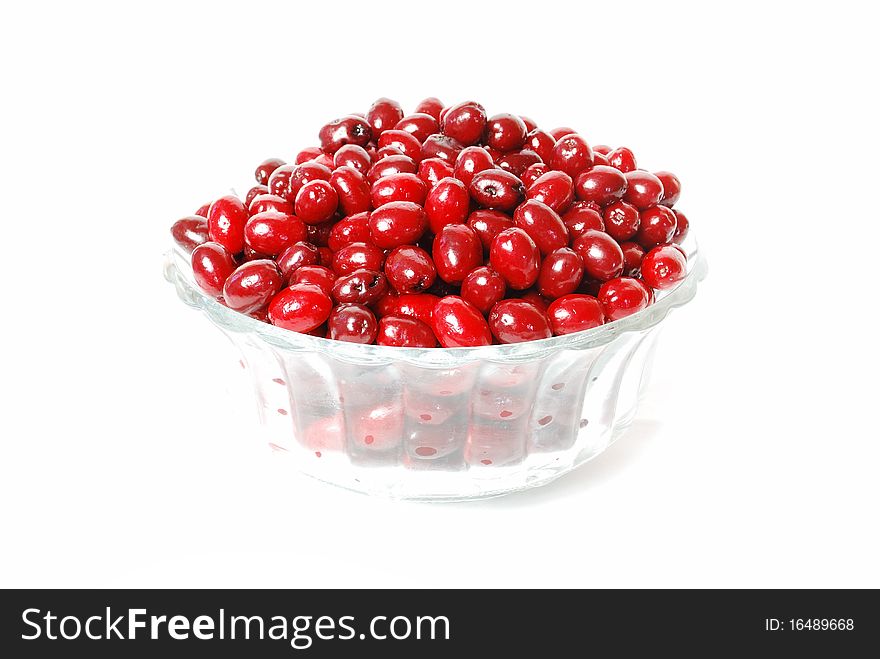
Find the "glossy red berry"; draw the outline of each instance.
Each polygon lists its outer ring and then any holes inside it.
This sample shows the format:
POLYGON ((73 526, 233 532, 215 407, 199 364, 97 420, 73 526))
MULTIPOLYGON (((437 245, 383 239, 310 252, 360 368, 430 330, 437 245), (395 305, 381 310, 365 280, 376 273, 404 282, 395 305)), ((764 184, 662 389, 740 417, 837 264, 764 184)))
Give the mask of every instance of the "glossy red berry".
POLYGON ((676 229, 673 238, 673 242, 680 245, 685 239, 689 230, 689 221, 686 215, 682 211, 674 210, 674 213, 676 217, 676 229))
POLYGON ((371 168, 367 175, 367 180, 372 184, 382 178, 400 173, 416 173, 419 167, 413 159, 401 153, 389 156, 377 161, 371 168))
POLYGON ((327 267, 320 265, 304 265, 295 269, 289 281, 289 285, 302 284, 312 284, 318 286, 328 296, 332 296, 332 289, 336 279, 336 275, 327 267))
POLYGON ((282 276, 274 261, 267 259, 247 262, 238 267, 226 280, 223 287, 223 297, 226 304, 229 308, 242 313, 250 313, 266 306, 282 287, 282 276))
POLYGON ((593 159, 592 150, 584 139, 576 134, 569 134, 559 139, 553 149, 550 161, 551 168, 564 172, 574 179, 580 172, 593 166, 593 159))
POLYGON ((212 202, 209 202, 204 204, 196 210, 193 214, 194 215, 207 218, 207 214, 209 209, 212 202))
POLYGON ((570 294, 562 297, 552 302, 548 309, 548 320, 554 335, 560 336, 593 328, 604 324, 604 312, 601 304, 594 296, 578 294, 570 294))
MULTIPOLYGON (((303 186, 312 181, 318 180, 329 181, 332 171, 329 166, 323 164, 316 161, 310 161, 296 166, 289 176, 288 189, 288 196, 282 195, 294 202, 296 196, 303 186)), ((279 168, 279 171, 284 168, 279 168)))
POLYGON ((518 299, 506 299, 499 302, 493 307, 489 315, 488 322, 492 334, 502 343, 509 344, 543 339, 551 337, 552 333, 547 318, 542 311, 532 304, 518 299))
POLYGON ((663 196, 664 192, 662 182, 655 175, 645 171, 639 170, 635 170, 626 173, 625 176, 627 180, 627 188, 623 196, 623 200, 633 205, 639 210, 644 210, 659 203, 663 196))
POLYGON ((393 129, 383 132, 378 141, 379 148, 392 147, 398 149, 402 154, 407 156, 416 162, 421 160, 422 143, 410 133, 400 130, 393 129))
POLYGON ((540 157, 533 151, 529 149, 520 149, 522 150, 507 152, 499 157, 496 164, 500 168, 510 172, 519 178, 521 178, 524 172, 531 166, 537 164, 542 164, 540 157))
POLYGON ((337 276, 343 276, 361 268, 365 268, 371 270, 380 271, 384 262, 384 252, 378 247, 371 243, 355 242, 347 245, 336 251, 333 257, 332 268, 337 276))
POLYGON ((378 323, 372 311, 363 304, 341 304, 334 308, 327 320, 327 338, 342 341, 363 344, 371 344, 376 340, 378 329, 378 323))
POLYGON ((671 242, 675 234, 677 223, 675 212, 664 206, 655 206, 639 212, 639 225, 635 240, 645 248, 650 249, 658 245, 671 242))
POLYGON ((287 215, 294 215, 294 209, 293 203, 280 196, 272 194, 263 194, 256 197, 251 201, 248 207, 248 211, 251 216, 264 212, 273 211, 287 215))
POLYGON ((333 302, 318 286, 307 284, 296 284, 281 291, 272 299, 269 305, 269 319, 272 324, 282 328, 302 333, 311 331, 323 324, 329 316, 333 307, 333 302))
POLYGON ((248 190, 245 197, 244 204, 245 208, 249 208, 254 198, 261 195, 268 194, 268 187, 265 185, 256 185, 248 190))
POLYGON ((356 144, 360 146, 365 146, 370 142, 372 135, 371 127, 364 118, 356 115, 349 115, 329 122, 319 130, 319 139, 322 150, 328 154, 333 154, 346 144, 356 144))
POLYGON ((454 172, 452 165, 445 161, 439 158, 431 158, 420 161, 418 168, 418 177, 428 186, 429 191, 442 179, 448 177, 452 177, 454 172))
POLYGON ((537 282, 537 288, 542 296, 553 299, 572 293, 576 290, 582 281, 584 272, 582 259, 575 251, 567 247, 563 247, 555 250, 546 256, 542 262, 537 282))
POLYGON ((299 241, 287 247, 276 257, 276 262, 285 280, 289 282, 293 274, 300 268, 304 266, 311 266, 320 264, 320 254, 318 248, 311 243, 303 241, 299 241))
POLYGON ((397 315, 383 316, 379 322, 378 333, 376 341, 378 345, 397 347, 422 348, 433 348, 437 346, 437 341, 432 329, 429 325, 415 318, 397 315))
POLYGON ((634 276, 639 275, 641 263, 646 251, 639 244, 633 241, 626 241, 619 244, 624 255, 624 275, 634 276))
POLYGON ((495 237, 499 233, 504 230, 514 226, 513 221, 510 217, 500 211, 480 209, 472 212, 469 216, 467 222, 468 226, 472 228, 479 238, 483 246, 484 251, 488 252, 495 237))
POLYGON ((521 148, 525 142, 528 131, 526 125, 519 116, 505 113, 495 115, 487 120, 484 137, 485 143, 490 147, 496 149, 500 152, 507 152, 521 148))
POLYGON ((663 187, 664 193, 659 203, 664 206, 671 207, 678 201, 681 193, 681 182, 675 174, 666 171, 655 172, 655 176, 660 180, 663 187))
POLYGON ((295 193, 292 193, 290 189, 290 180, 295 170, 298 165, 283 165, 274 170, 270 176, 267 185, 270 194, 283 198, 292 203, 295 197, 295 193))
POLYGON ((259 253, 269 256, 275 256, 285 249, 289 245, 296 242, 305 240, 307 236, 306 226, 299 218, 274 211, 266 211, 251 216, 245 226, 245 242, 250 248, 259 253))
POLYGON ((305 184, 296 195, 294 206, 296 216, 306 223, 311 225, 323 223, 330 219, 337 210, 339 199, 337 191, 330 182, 323 180, 314 180, 305 184))
POLYGON ((518 298, 523 301, 533 305, 539 310, 546 315, 550 300, 542 296, 540 293, 533 289, 528 289, 530 290, 522 291, 518 298))
POLYGON ((223 286, 226 280, 236 268, 235 260, 229 252, 221 245, 215 242, 206 242, 193 248, 191 256, 191 262, 194 278, 198 286, 205 292, 214 297, 222 296, 223 286))
POLYGON ((365 177, 357 170, 349 166, 339 166, 331 175, 329 182, 336 192, 338 201, 338 207, 344 215, 348 216, 369 211, 371 207, 371 189, 365 177))
POLYGON ((244 229, 248 219, 248 212, 241 200, 233 195, 226 195, 213 202, 208 211, 208 231, 210 240, 221 245, 231 254, 236 254, 242 251, 244 247, 244 229))
POLYGON ((370 213, 366 212, 362 212, 344 218, 333 224, 327 240, 327 245, 331 250, 336 251, 347 245, 356 242, 361 242, 368 243, 372 241, 369 225, 369 219, 370 213))
POLYGON ((647 308, 652 301, 652 296, 649 289, 639 280, 629 277, 622 277, 607 281, 600 288, 597 296, 602 305, 606 321, 615 321, 647 308))
POLYGON ((640 212, 632 205, 622 201, 617 201, 607 206, 604 210, 604 222, 606 232, 619 242, 626 241, 634 237, 639 229, 640 223, 640 212))
POLYGON ((535 243, 527 233, 518 227, 502 230, 493 240, 490 249, 490 263, 493 269, 503 277, 510 288, 517 290, 523 290, 528 288, 536 282, 540 271, 540 253, 535 243))
POLYGON ((403 118, 404 114, 400 104, 393 100, 388 98, 383 97, 376 100, 370 108, 366 116, 366 120, 371 130, 372 139, 377 139, 384 131, 392 129, 403 118))
POLYGON ((572 203, 574 196, 574 187, 571 176, 561 171, 549 171, 533 182, 527 192, 528 198, 544 203, 558 213, 565 213, 572 203))
POLYGON ((323 155, 323 151, 318 147, 307 147, 299 152, 294 159, 294 165, 296 165, 313 160, 323 155))
POLYGON ((260 163, 255 170, 255 178, 257 183, 261 185, 267 185, 271 175, 277 168, 286 164, 285 161, 278 158, 268 158, 260 163))
POLYGON ((546 255, 555 250, 568 245, 569 241, 568 230, 559 215, 549 206, 534 199, 530 199, 517 206, 513 216, 514 224, 525 231, 536 244, 542 255, 546 255))
POLYGON ((576 190, 579 200, 592 201, 604 206, 620 199, 626 191, 627 181, 623 173, 612 167, 598 165, 582 172, 578 176, 576 184, 576 190))
POLYGON ((463 147, 462 144, 453 138, 440 134, 435 134, 428 137, 424 142, 421 149, 421 159, 436 158, 440 158, 454 165, 457 158, 463 147))
POLYGON ((506 289, 506 284, 502 276, 489 267, 481 266, 470 271, 463 280, 461 287, 461 297, 479 310, 482 314, 487 315, 495 304, 505 297, 506 289))
POLYGON ((370 155, 363 147, 354 144, 350 144, 342 147, 333 155, 333 169, 345 166, 353 168, 361 174, 365 176, 372 165, 372 161, 370 155))
POLYGON ((373 207, 377 208, 391 202, 412 202, 419 205, 423 205, 428 192, 428 188, 424 181, 415 174, 401 173, 381 178, 372 185, 370 194, 373 207))
POLYGON ((358 269, 347 275, 338 277, 334 282, 331 293, 334 300, 339 303, 347 303, 370 304, 380 299, 388 290, 386 277, 381 272, 365 269, 358 269))
POLYGON ((415 203, 407 201, 395 201, 383 205, 377 208, 371 213, 369 221, 371 235, 373 244, 384 249, 392 248, 401 245, 415 243, 424 232, 427 226, 427 218, 422 207, 415 203))
POLYGON ((445 135, 454 139, 463 146, 475 145, 481 138, 487 123, 487 115, 482 105, 472 101, 467 101, 450 107, 443 115, 440 124, 440 131, 445 135))
POLYGON ((520 179, 508 172, 500 169, 489 169, 478 173, 474 176, 469 186, 469 192, 472 198, 481 206, 485 208, 511 211, 521 202, 525 195, 524 187, 520 179))
POLYGON ((430 115, 425 113, 416 113, 407 116, 400 120, 394 129, 411 133, 416 139, 422 142, 429 136, 439 132, 439 121, 430 115))
POLYGON ((622 273, 624 265, 623 253, 617 242, 606 233, 594 230, 588 230, 575 240, 572 246, 574 250, 582 258, 586 275, 594 280, 605 281, 617 277, 622 273))
POLYGON ((442 101, 435 97, 429 97, 419 102, 414 111, 417 113, 424 113, 433 116, 439 123, 441 112, 445 109, 442 101))
POLYGON ((525 146, 538 154, 542 161, 549 164, 552 157, 554 147, 556 143, 556 139, 547 132, 539 129, 534 129, 527 134, 526 139, 525 146))
POLYGON ((572 242, 588 230, 593 230, 604 231, 605 227, 602 215, 596 209, 591 206, 589 202, 578 201, 572 204, 568 211, 562 216, 562 220, 568 231, 572 242))
POLYGON ((625 147, 620 147, 613 150, 606 155, 610 166, 615 168, 624 173, 628 173, 637 169, 637 165, 635 157, 631 150, 625 147))
POLYGON ((424 250, 414 245, 403 245, 393 249, 386 258, 384 271, 389 283, 399 293, 421 293, 428 289, 434 282, 436 278, 436 270, 430 255, 424 250))
POLYGON ((671 245, 660 245, 652 249, 644 256, 641 266, 641 278, 648 285, 657 290, 665 290, 673 287, 685 277, 687 269, 686 257, 682 253, 678 247, 671 245))
POLYGON ((468 217, 470 206, 470 196, 465 184, 456 178, 446 177, 437 183, 429 193, 424 205, 424 209, 427 216, 430 230, 435 234, 439 234, 443 227, 450 224, 464 224, 468 217))
POLYGON ((461 150, 456 159, 453 172, 454 177, 463 182, 465 186, 469 186, 475 175, 480 172, 491 169, 495 167, 492 157, 484 148, 477 146, 470 146, 461 150))
POLYGON ((206 217, 195 215, 182 218, 173 224, 171 231, 172 236, 176 243, 186 252, 191 253, 198 246, 208 241, 208 221, 206 217))
POLYGON ((450 224, 443 227, 434 240, 432 250, 433 261, 438 275, 444 282, 455 285, 460 285, 469 272, 482 264, 483 250, 479 237, 470 227, 464 224, 450 224))
POLYGON ((564 137, 571 134, 577 134, 577 131, 570 127, 557 127, 552 129, 547 132, 553 137, 554 141, 558 141, 564 137))
POLYGON ((546 163, 540 162, 531 165, 524 171, 520 177, 527 191, 541 176, 542 176, 551 171, 550 168, 546 163))
POLYGON ((437 302, 433 310, 432 329, 441 346, 445 348, 486 346, 492 344, 492 334, 486 321, 478 309, 458 296, 446 296, 437 302))
POLYGON ((429 325, 432 325, 433 311, 440 297, 430 294, 425 293, 421 294, 403 294, 396 296, 392 302, 387 306, 386 312, 390 315, 400 315, 415 318, 429 325))

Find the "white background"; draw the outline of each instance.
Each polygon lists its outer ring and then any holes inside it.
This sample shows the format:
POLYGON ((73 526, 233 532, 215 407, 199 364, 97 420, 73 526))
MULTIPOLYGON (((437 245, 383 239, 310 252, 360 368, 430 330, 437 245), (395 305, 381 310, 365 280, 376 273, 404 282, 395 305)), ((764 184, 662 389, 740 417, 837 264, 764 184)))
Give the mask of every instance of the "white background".
POLYGON ((880 468, 877 423, 878 156, 877 39, 868 3, 692 3, 334 2, 110 4, 7 2, 0 21, 2 168, 2 445, 0 461, 0 586, 339 586, 878 587, 880 468), (248 437, 256 418, 225 340, 199 315, 183 307, 160 273, 169 224, 211 198, 247 184, 256 163, 268 156, 293 157, 329 118, 367 107, 384 94, 411 108, 426 95, 451 103, 475 97, 490 110, 526 113, 544 126, 572 125, 591 142, 631 146, 645 167, 676 171, 685 184, 681 203, 710 259, 710 275, 693 303, 668 318, 649 394, 630 433, 595 461, 543 489, 470 504, 420 505, 375 500, 310 482, 248 437))

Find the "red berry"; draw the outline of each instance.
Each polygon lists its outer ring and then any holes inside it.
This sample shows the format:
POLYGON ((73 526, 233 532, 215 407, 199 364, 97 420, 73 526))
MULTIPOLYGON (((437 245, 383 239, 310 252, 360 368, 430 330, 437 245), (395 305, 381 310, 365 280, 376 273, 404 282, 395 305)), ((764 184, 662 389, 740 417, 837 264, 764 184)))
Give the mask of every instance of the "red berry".
POLYGON ((323 292, 329 296, 332 294, 332 290, 336 277, 332 270, 324 266, 318 265, 304 265, 295 269, 289 283, 290 285, 301 284, 312 284, 318 286, 323 292))
POLYGON ((208 241, 208 222, 206 217, 195 215, 182 218, 173 224, 171 232, 173 238, 178 245, 188 253, 190 253, 198 246, 208 241))
POLYGON ((388 289, 386 278, 383 274, 377 271, 365 269, 358 269, 347 275, 341 276, 335 280, 332 289, 332 297, 339 303, 350 303, 367 304, 374 303, 385 294, 388 289))
POLYGON ((391 202, 412 202, 419 205, 423 205, 428 192, 428 188, 424 181, 415 174, 401 173, 381 178, 373 184, 370 193, 373 207, 377 208, 391 202))
POLYGON ((542 176, 551 171, 548 164, 540 162, 531 165, 524 171, 520 177, 527 191, 541 176, 542 176))
POLYGON ((565 335, 599 326, 604 323, 604 313, 601 303, 594 297, 589 295, 571 294, 562 297, 554 301, 548 309, 549 323, 554 335, 565 335))
POLYGON ((391 129, 403 118, 403 111, 398 102, 388 98, 383 97, 376 100, 370 108, 366 116, 366 120, 370 127, 373 139, 377 139, 384 131, 391 129))
POLYGON ((433 261, 426 251, 418 247, 410 245, 403 245, 393 249, 386 258, 384 269, 385 274, 392 287, 399 293, 421 293, 427 289, 434 283, 436 276, 436 271, 433 261))
POLYGON ((299 218, 274 211, 267 211, 250 216, 245 226, 245 242, 252 249, 259 253, 269 256, 274 256, 278 254, 287 246, 296 242, 305 240, 307 236, 306 226, 299 218))
POLYGON ((525 123, 528 132, 535 130, 537 127, 537 123, 532 119, 524 115, 520 115, 520 119, 525 123))
POLYGON ((477 146, 470 146, 461 150, 456 159, 454 166, 454 176, 465 184, 465 186, 469 186, 472 180, 477 173, 494 168, 495 167, 492 157, 484 148, 477 146))
POLYGON ((543 162, 548 164, 552 157, 553 149, 556 143, 556 139, 547 132, 539 129, 535 129, 527 134, 525 143, 526 147, 537 153, 543 162))
POLYGON ((646 251, 638 243, 630 241, 626 241, 619 244, 624 255, 624 274, 634 276, 639 274, 641 263, 646 251))
POLYGON ((454 139, 464 146, 476 144, 481 138, 487 123, 486 112, 482 105, 472 101, 467 101, 450 107, 443 115, 440 124, 440 131, 445 135, 454 139))
POLYGON ((680 245, 685 239, 689 229, 689 221, 684 213, 678 210, 673 210, 676 217, 676 229, 673 238, 673 242, 680 245))
POLYGON ((353 144, 349 144, 342 147, 333 155, 333 168, 346 167, 350 167, 356 170, 365 177, 371 166, 372 162, 369 154, 363 147, 353 144))
POLYGON ((422 143, 410 133, 400 130, 393 129, 383 132, 379 138, 378 143, 380 148, 389 146, 397 149, 403 154, 415 161, 421 160, 422 143))
POLYGON ((562 220, 566 227, 572 240, 575 240, 588 230, 592 230, 605 231, 605 225, 601 214, 587 202, 579 201, 574 203, 568 211, 562 216, 562 220))
POLYGON ((327 321, 327 338, 361 344, 372 344, 377 337, 378 329, 377 319, 369 308, 360 304, 342 304, 333 309, 327 321))
POLYGON ((244 247, 244 229, 248 219, 248 212, 240 199, 233 195, 226 195, 213 202, 208 211, 208 231, 210 240, 221 245, 231 254, 236 254, 242 251, 244 247))
POLYGON ((522 119, 518 116, 502 112, 488 119, 485 129, 485 143, 490 147, 502 152, 507 152, 521 148, 525 142, 528 131, 522 119))
POLYGON ((407 201, 395 201, 383 205, 373 210, 369 220, 372 243, 381 248, 391 248, 405 244, 411 244, 417 241, 424 232, 427 226, 427 218, 422 207, 415 203, 407 201))
POLYGON ((444 178, 453 176, 453 167, 447 162, 439 158, 430 158, 420 161, 418 168, 418 176, 428 187, 430 191, 438 182, 444 178))
POLYGON ((248 211, 251 216, 264 212, 273 211, 287 215, 294 215, 294 204, 280 196, 273 194, 263 194, 256 197, 251 201, 248 207, 248 211))
POLYGON ((638 231, 635 237, 636 241, 647 249, 670 242, 675 234, 677 224, 675 212, 664 206, 656 206, 640 212, 638 231))
POLYGON ((664 193, 660 201, 661 205, 672 207, 679 199, 681 192, 681 185, 680 181, 676 175, 667 171, 655 172, 655 176, 660 180, 663 187, 664 193))
POLYGON ((543 313, 546 314, 550 301, 545 298, 539 293, 533 289, 528 289, 530 290, 524 291, 520 294, 518 299, 533 305, 543 313))
POLYGON ((610 166, 609 162, 606 156, 602 154, 598 153, 594 149, 593 156, 593 162, 594 166, 610 166))
POLYGON ((255 178, 257 183, 261 185, 267 185, 271 174, 279 167, 286 164, 285 161, 278 158, 268 158, 258 165, 255 171, 255 178))
POLYGON ((191 255, 191 262, 194 278, 198 286, 205 292, 214 297, 219 297, 222 293, 224 283, 236 268, 236 264, 231 254, 221 245, 215 242, 207 242, 195 247, 191 255))
POLYGON ((359 171, 352 167, 343 165, 337 168, 331 175, 329 182, 336 192, 338 200, 338 206, 344 215, 348 216, 369 211, 371 207, 371 189, 365 177, 359 171))
POLYGON ((444 282, 455 285, 460 285, 469 272, 482 264, 483 249, 479 237, 469 226, 462 224, 450 224, 443 227, 434 240, 432 250, 433 261, 438 275, 444 282))
POLYGON ((307 233, 307 240, 316 246, 321 247, 326 247, 330 233, 335 222, 335 217, 327 221, 319 224, 306 225, 307 233))
POLYGON ((497 272, 486 266, 481 266, 470 271, 463 280, 461 288, 461 297, 479 310, 484 315, 488 314, 494 305, 503 298, 506 292, 506 285, 504 280, 497 272))
POLYGON ((331 299, 317 286, 309 284, 296 284, 283 290, 272 299, 269 305, 269 319, 272 324, 282 328, 302 333, 308 332, 323 324, 329 316, 333 307, 331 299))
POLYGON ((534 305, 522 300, 514 299, 506 299, 499 302, 492 308, 488 320, 492 334, 502 343, 509 344, 543 339, 551 337, 552 333, 546 316, 534 305))
POLYGON ((209 202, 204 204, 195 211, 193 215, 199 216, 207 218, 208 211, 210 207, 211 202, 209 202))
POLYGON ((635 170, 626 173, 627 188, 622 199, 631 204, 640 210, 644 210, 659 203, 663 196, 664 192, 662 182, 655 175, 645 171, 639 170, 635 170))
POLYGON ((583 260, 585 273, 592 279, 604 281, 617 277, 622 273, 624 264, 623 253, 617 242, 606 233, 594 230, 588 230, 575 240, 572 247, 583 260))
POLYGON ((367 175, 367 180, 372 184, 382 178, 400 173, 416 173, 419 167, 413 159, 402 154, 392 155, 379 160, 372 166, 367 175))
POLYGON ((606 232, 619 242, 629 240, 634 237, 639 229, 640 223, 640 212, 632 205, 622 201, 617 201, 607 206, 604 210, 604 222, 606 232))
POLYGON ((450 137, 439 134, 435 134, 428 137, 424 142, 421 149, 421 159, 436 158, 440 158, 446 161, 450 164, 454 164, 459 154, 463 147, 461 143, 450 137))
POLYGON ((576 184, 577 195, 580 200, 593 201, 604 206, 620 199, 626 191, 627 182, 623 173, 612 167, 598 165, 582 172, 578 176, 576 184))
POLYGON ((356 115, 349 115, 329 122, 319 130, 319 140, 323 151, 328 154, 333 154, 346 144, 355 144, 364 146, 370 142, 372 135, 371 127, 364 118, 356 115))
POLYGON ((267 185, 270 194, 283 198, 292 203, 295 197, 295 193, 290 192, 290 180, 294 172, 298 165, 283 165, 274 170, 270 176, 267 185))
POLYGON ((559 171, 550 171, 536 179, 529 188, 527 194, 528 198, 544 203, 558 213, 564 213, 570 206, 574 197, 574 189, 572 178, 566 173, 559 171))
POLYGON ((439 132, 439 121, 430 115, 423 113, 416 113, 407 116, 400 120, 394 129, 411 133, 416 139, 422 142, 429 136, 439 132))
POLYGON ((550 164, 553 169, 564 172, 574 179, 582 170, 589 169, 593 164, 592 150, 584 139, 576 134, 569 134, 559 139, 553 149, 550 164))
POLYGON ((257 185, 248 190, 245 197, 244 204, 245 208, 249 208, 254 198, 261 195, 268 194, 268 187, 264 185, 257 185))
POLYGON ((420 102, 416 107, 414 111, 417 113, 424 113, 433 116, 439 123, 441 112, 445 109, 443 104, 437 97, 428 97, 420 102))
POLYGON ((458 296, 446 296, 437 302, 433 311, 432 328, 435 335, 443 348, 486 346, 492 344, 492 337, 488 324, 478 309, 458 296))
POLYGON ((554 141, 558 141, 564 137, 571 134, 577 134, 577 131, 570 127, 559 127, 551 129, 547 132, 553 137, 554 141))
POLYGON ((370 243, 360 242, 353 242, 336 251, 333 257, 332 268, 337 276, 343 276, 361 268, 380 271, 384 262, 384 253, 380 248, 370 243))
POLYGON ((510 217, 500 211, 479 209, 474 211, 469 215, 467 223, 479 237, 485 251, 488 252, 496 235, 505 229, 510 228, 514 226, 513 221, 510 217))
POLYGON ((500 168, 510 172, 518 177, 522 177, 523 173, 531 166, 537 164, 542 164, 540 157, 533 151, 529 149, 520 149, 522 150, 509 152, 499 157, 496 164, 500 168))
POLYGON ((401 315, 415 318, 429 325, 432 323, 433 311, 440 298, 431 294, 424 293, 422 294, 403 294, 396 297, 392 304, 389 305, 388 312, 389 315, 401 315))
POLYGON ((294 165, 301 164, 315 159, 324 154, 319 147, 307 147, 299 152, 295 158, 294 165))
POLYGON ((514 224, 525 231, 532 239, 538 247, 543 256, 555 250, 568 245, 569 235, 566 227, 559 215, 551 208, 545 204, 531 198, 518 206, 513 215, 514 224))
POLYGON ((472 198, 484 208, 497 209, 507 211, 513 210, 522 200, 524 196, 524 187, 520 179, 510 173, 500 169, 489 169, 478 173, 474 176, 469 186, 469 192, 472 198))
POLYGON ((526 232, 519 228, 515 227, 501 231, 493 240, 490 249, 490 263, 494 270, 500 274, 511 288, 517 290, 523 290, 533 285, 537 280, 540 270, 540 255, 536 244, 526 232))
POLYGON ((541 295, 553 299, 572 293, 577 289, 582 280, 584 272, 582 259, 576 252, 569 248, 563 247, 548 254, 542 263, 537 283, 537 288, 541 295))
POLYGON ((644 256, 641 266, 641 278, 648 285, 655 289, 662 290, 672 288, 685 277, 687 266, 686 258, 677 246, 669 245, 660 245, 652 249, 644 256))
POLYGON ((615 321, 647 308, 651 302, 649 291, 639 280, 628 277, 622 277, 610 280, 604 283, 599 290, 598 298, 602 305, 606 321, 615 321))
POLYGON ((378 333, 376 341, 377 345, 399 347, 433 348, 437 346, 437 341, 430 326, 418 319, 405 316, 391 315, 383 317, 379 322, 378 333))
POLYGON ((467 220, 470 207, 470 196, 464 183, 455 178, 447 177, 437 183, 429 193, 424 205, 424 209, 428 219, 430 229, 434 234, 438 234, 444 226, 451 224, 462 224, 467 220))
MULTIPOLYGON (((296 166, 289 176, 288 188, 288 192, 287 196, 281 195, 293 202, 296 196, 303 186, 312 181, 319 180, 329 181, 331 174, 331 170, 328 166, 315 161, 310 161, 296 166)), ((284 168, 279 168, 279 171, 284 168)))
POLYGON ((306 223, 311 225, 323 223, 330 219, 337 210, 339 199, 336 190, 330 182, 323 180, 314 180, 305 184, 296 195, 294 206, 296 216, 306 223))
POLYGON ((631 150, 625 147, 620 147, 613 150, 606 155, 610 166, 615 168, 624 173, 628 173, 637 169, 637 165, 635 157, 631 150))
POLYGON ((278 266, 285 280, 289 281, 292 275, 298 268, 308 265, 318 265, 320 261, 320 254, 318 248, 311 243, 303 241, 299 241, 290 245, 281 251, 276 260, 278 266))
POLYGON ((282 287, 282 277, 276 264, 271 260, 266 259, 247 262, 240 266, 227 278, 223 287, 223 296, 227 306, 232 309, 244 313, 251 313, 266 306, 282 287))
POLYGON ((352 243, 357 242, 368 243, 372 241, 369 226, 369 212, 362 212, 344 218, 333 224, 327 242, 329 248, 334 251, 338 251, 343 247, 352 243))

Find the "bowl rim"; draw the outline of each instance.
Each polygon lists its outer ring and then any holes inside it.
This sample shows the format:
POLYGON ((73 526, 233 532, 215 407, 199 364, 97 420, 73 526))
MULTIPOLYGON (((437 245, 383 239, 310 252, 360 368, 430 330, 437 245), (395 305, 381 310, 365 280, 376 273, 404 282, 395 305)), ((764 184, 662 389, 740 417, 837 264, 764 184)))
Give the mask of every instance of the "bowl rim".
POLYGON ((659 324, 674 309, 690 302, 695 297, 698 284, 707 276, 708 268, 705 256, 690 233, 681 246, 687 254, 689 272, 673 289, 660 292, 652 305, 627 317, 593 328, 565 335, 527 342, 474 347, 436 348, 411 348, 358 344, 304 334, 277 327, 231 309, 198 288, 192 276, 189 254, 175 244, 165 255, 164 278, 174 285, 181 300, 189 306, 199 309, 216 325, 224 330, 239 334, 252 334, 275 347, 290 351, 329 353, 337 359, 359 363, 385 363, 402 361, 425 367, 444 368, 472 361, 530 361, 560 350, 586 350, 607 344, 622 334, 647 330, 659 324))

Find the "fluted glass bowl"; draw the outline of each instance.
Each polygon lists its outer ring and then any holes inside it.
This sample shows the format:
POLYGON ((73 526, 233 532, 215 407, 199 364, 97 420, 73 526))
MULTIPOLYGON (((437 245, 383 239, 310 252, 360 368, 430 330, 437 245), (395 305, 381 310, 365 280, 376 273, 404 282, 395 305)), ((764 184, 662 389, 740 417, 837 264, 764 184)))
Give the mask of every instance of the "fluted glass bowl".
POLYGON ((648 374, 660 324, 671 310, 691 301, 708 268, 692 237, 682 245, 688 254, 688 275, 672 290, 662 293, 651 307, 626 318, 575 334, 526 343, 450 349, 398 348, 340 342, 280 329, 229 309, 195 286, 188 254, 176 247, 166 254, 165 278, 175 285, 180 300, 204 313, 241 351, 242 363, 252 379, 263 440, 301 472, 327 482, 364 493, 414 500, 457 500, 493 496, 547 483, 601 453, 631 425, 648 374))

